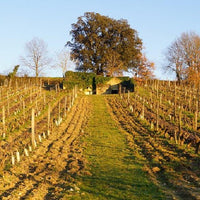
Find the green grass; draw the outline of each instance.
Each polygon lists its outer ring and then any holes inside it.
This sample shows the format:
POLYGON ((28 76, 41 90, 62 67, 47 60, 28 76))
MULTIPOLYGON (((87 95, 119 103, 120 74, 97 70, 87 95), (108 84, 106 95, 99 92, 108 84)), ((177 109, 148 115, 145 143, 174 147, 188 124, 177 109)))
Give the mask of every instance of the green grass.
POLYGON ((89 162, 90 173, 93 175, 89 176, 85 175, 78 178, 80 183, 81 190, 79 195, 75 195, 72 199, 89 199, 93 200, 98 199, 119 199, 117 200, 126 199, 146 200, 155 199, 165 199, 159 188, 150 181, 147 174, 143 169, 146 160, 135 155, 133 150, 132 152, 127 145, 126 137, 117 127, 116 123, 112 119, 107 109, 103 96, 90 96, 93 108, 93 110, 89 120, 86 132, 87 136, 83 139, 86 144, 85 155, 86 158, 89 162))

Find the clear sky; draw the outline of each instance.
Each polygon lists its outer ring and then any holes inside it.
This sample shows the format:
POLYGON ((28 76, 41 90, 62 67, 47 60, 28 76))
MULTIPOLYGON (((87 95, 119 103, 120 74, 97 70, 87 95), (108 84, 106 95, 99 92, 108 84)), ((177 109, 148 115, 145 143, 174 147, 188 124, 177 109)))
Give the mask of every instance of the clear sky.
MULTIPOLYGON (((20 64, 20 56, 25 55, 24 48, 25 44, 34 37, 38 37, 44 40, 48 45, 48 49, 51 56, 55 56, 55 52, 57 52, 63 48, 67 41, 71 39, 69 33, 71 29, 71 24, 76 22, 78 17, 83 15, 86 12, 96 12, 117 19, 127 19, 130 26, 138 31, 140 37, 143 41, 147 58, 154 62, 156 66, 156 74, 158 78, 167 78, 166 74, 161 72, 161 68, 164 64, 164 53, 166 49, 176 38, 180 36, 182 32, 193 31, 200 35, 200 0, 0 0, 0 73, 6 73, 12 70, 15 65, 20 64)), ((60 76, 63 74, 58 70, 52 69, 48 71, 47 70, 45 75, 50 76, 60 76)))

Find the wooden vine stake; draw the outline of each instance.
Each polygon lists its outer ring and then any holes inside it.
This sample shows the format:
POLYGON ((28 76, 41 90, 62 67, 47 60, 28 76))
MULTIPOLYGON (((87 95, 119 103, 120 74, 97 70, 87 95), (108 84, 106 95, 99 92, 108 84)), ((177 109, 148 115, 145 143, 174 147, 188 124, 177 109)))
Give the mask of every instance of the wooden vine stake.
POLYGON ((154 124, 153 121, 151 121, 150 126, 150 127, 153 132, 154 128, 154 124))
POLYGON ((30 90, 30 101, 32 104, 32 87, 30 90))
POLYGON ((130 102, 130 91, 128 89, 128 105, 130 102))
POLYGON ((173 83, 175 83, 174 88, 174 121, 176 125, 176 105, 177 107, 176 98, 177 93, 176 90, 176 82, 173 83))
POLYGON ((159 102, 157 103, 156 114, 156 131, 158 131, 159 123, 159 102))
POLYGON ((3 105, 2 112, 3 118, 2 116, 3 127, 4 135, 6 131, 5 120, 5 105, 4 107, 3 105))
POLYGON ((162 94, 160 94, 160 106, 162 103, 162 94))
POLYGON ((9 98, 9 92, 7 90, 7 101, 9 98))
POLYGON ((75 85, 75 98, 77 98, 77 89, 78 91, 77 85, 75 85))
POLYGON ((18 88, 18 84, 17 80, 15 81, 16 91, 18 88))
POLYGON ((140 119, 144 120, 144 104, 145 100, 143 100, 142 111, 141 112, 140 119))
POLYGON ((197 109, 194 114, 194 130, 196 131, 197 130, 197 126, 198 114, 197 109))
POLYGON ((198 124, 197 125, 198 119, 198 108, 199 94, 199 88, 198 86, 197 93, 196 106, 196 108, 194 120, 194 129, 196 132, 197 128, 198 124))
POLYGON ((127 88, 123 87, 123 98, 125 98, 126 89, 127 88))
POLYGON ((25 121, 25 116, 26 118, 25 113, 25 101, 23 101, 23 116, 25 121))
POLYGON ((35 103, 37 113, 38 111, 38 99, 36 97, 35 103))
POLYGON ((150 102, 152 102, 152 91, 150 91, 150 102))
POLYGON ((11 156, 11 161, 12 165, 15 165, 15 158, 13 154, 13 152, 11 156))
POLYGON ((137 103, 137 100, 136 95, 134 95, 134 97, 133 110, 134 114, 137 106, 136 101, 137 103))
POLYGON ((42 142, 42 138, 41 135, 38 135, 38 138, 39 142, 42 142))
POLYGON ((50 120, 51 108, 49 104, 48 107, 48 129, 47 134, 50 135, 50 120))
POLYGON ((64 109, 64 117, 66 117, 67 113, 66 114, 67 101, 67 96, 65 96, 64 109))
POLYGON ((184 87, 184 96, 185 102, 187 99, 187 89, 188 88, 184 87))
POLYGON ((70 95, 70 110, 72 108, 73 104, 73 98, 71 93, 70 95))
POLYGON ((73 97, 73 101, 75 98, 75 85, 72 91, 73 97))
POLYGON ((73 101, 75 98, 75 85, 72 91, 73 97, 73 101))
POLYGON ((43 98, 44 102, 44 106, 46 103, 46 94, 45 92, 43 98))
POLYGON ((58 109, 58 119, 59 121, 61 117, 61 113, 60 115, 61 111, 60 101, 59 100, 58 109))
POLYGON ((28 148, 31 153, 32 149, 32 148, 29 144, 28 148))
POLYGON ((7 103, 7 113, 9 117, 10 114, 10 103, 8 98, 7 103))
POLYGON ((190 112, 191 110, 191 93, 189 93, 189 97, 188 106, 190 112))
POLYGON ((40 88, 40 96, 42 96, 42 80, 40 78, 40 83, 39 88, 40 86, 39 90, 40 88))
POLYGON ((121 84, 119 84, 119 91, 118 92, 121 99, 121 84))
POLYGON ((25 156, 27 156, 28 158, 29 154, 27 148, 24 148, 24 152, 25 156))
POLYGON ((71 96, 69 94, 69 100, 68 111, 70 111, 71 107, 71 96))
POLYGON ((16 152, 16 158, 17 162, 20 162, 20 154, 18 150, 16 152))
POLYGON ((31 142, 34 149, 36 147, 35 134, 35 110, 36 109, 32 108, 32 114, 31 127, 32 127, 31 130, 32 131, 31 134, 31 142))
POLYGON ((158 98, 159 94, 158 96, 159 92, 159 81, 157 79, 157 85, 156 90, 157 98, 158 100, 158 98))
POLYGON ((55 85, 56 93, 58 93, 58 85, 57 84, 55 85))
POLYGON ((74 86, 72 93, 73 98, 72 103, 72 105, 74 105, 75 95, 75 88, 74 86))
POLYGON ((179 130, 178 143, 181 144, 180 138, 181 134, 182 118, 182 106, 180 106, 179 115, 179 130))
POLYGON ((46 135, 44 131, 42 134, 42 135, 44 139, 46 139, 46 135))

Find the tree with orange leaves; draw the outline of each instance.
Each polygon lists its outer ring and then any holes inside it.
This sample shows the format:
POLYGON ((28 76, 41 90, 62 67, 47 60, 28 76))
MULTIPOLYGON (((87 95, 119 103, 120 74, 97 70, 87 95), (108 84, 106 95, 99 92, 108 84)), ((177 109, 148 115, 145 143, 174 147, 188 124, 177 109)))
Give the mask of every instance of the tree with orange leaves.
POLYGON ((151 62, 147 59, 145 54, 140 54, 139 58, 140 62, 138 64, 137 69, 136 67, 133 71, 134 74, 135 72, 135 76, 142 79, 150 79, 154 78, 154 72, 155 66, 153 62, 151 62))

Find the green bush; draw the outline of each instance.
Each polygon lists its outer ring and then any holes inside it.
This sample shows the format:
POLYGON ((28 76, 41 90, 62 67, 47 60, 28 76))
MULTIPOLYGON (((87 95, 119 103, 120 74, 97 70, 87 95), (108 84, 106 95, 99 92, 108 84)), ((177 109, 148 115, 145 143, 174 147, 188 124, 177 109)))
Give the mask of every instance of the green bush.
POLYGON ((112 77, 105 77, 101 76, 97 76, 95 77, 96 83, 96 85, 102 85, 106 84, 109 80, 111 80, 112 77))
POLYGON ((65 78, 63 82, 63 85, 66 87, 70 89, 74 87, 76 85, 78 85, 79 88, 83 88, 84 89, 88 87, 93 85, 95 75, 94 73, 78 72, 67 71, 65 74, 65 78))
MULTIPOLYGON (((69 89, 71 89, 76 85, 78 85, 78 87, 84 89, 91 86, 94 91, 96 89, 96 85, 105 85, 108 81, 112 79, 112 77, 106 77, 97 75, 94 73, 78 72, 68 71, 65 73, 65 77, 62 85, 69 89)), ((129 90, 133 91, 134 89, 134 84, 133 79, 131 79, 128 77, 117 77, 122 80, 122 87, 126 87, 129 90)))

